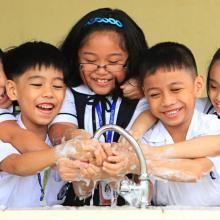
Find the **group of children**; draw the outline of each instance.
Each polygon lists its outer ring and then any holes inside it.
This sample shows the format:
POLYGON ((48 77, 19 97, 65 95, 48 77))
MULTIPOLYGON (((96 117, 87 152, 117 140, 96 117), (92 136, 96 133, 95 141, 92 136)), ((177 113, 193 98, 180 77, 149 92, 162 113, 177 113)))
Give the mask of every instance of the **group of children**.
MULTIPOLYGON (((184 45, 172 42, 160 43, 148 49, 143 32, 125 12, 116 9, 102 8, 88 13, 75 24, 59 49, 49 44, 42 42, 28 42, 1 53, 0 76, 0 137, 1 141, 0 160, 0 205, 10 208, 49 206, 58 204, 74 206, 88 205, 92 203, 96 205, 110 205, 114 192, 109 183, 126 176, 133 179, 140 171, 136 155, 125 141, 119 139, 119 134, 109 131, 98 141, 92 139, 96 130, 106 124, 116 124, 131 132, 139 142, 146 158, 147 167, 152 185, 152 205, 163 205, 219 206, 220 202, 220 127, 217 115, 220 115, 220 78, 217 74, 220 70, 220 51, 216 52, 209 67, 207 81, 208 98, 199 98, 204 85, 202 77, 197 74, 196 62, 191 51, 184 45)), ((125 200, 118 195, 117 205, 125 205, 125 200)))

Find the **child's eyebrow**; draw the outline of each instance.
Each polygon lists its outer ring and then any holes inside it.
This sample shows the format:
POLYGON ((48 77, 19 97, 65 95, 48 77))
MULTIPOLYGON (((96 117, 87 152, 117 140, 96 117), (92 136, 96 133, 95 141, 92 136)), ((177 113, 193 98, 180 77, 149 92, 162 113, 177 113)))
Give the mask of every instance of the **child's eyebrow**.
MULTIPOLYGON (((122 53, 118 52, 112 52, 114 53, 110 53, 109 56, 122 56, 122 53)), ((84 55, 96 55, 96 53, 92 52, 88 52, 86 51, 81 53, 84 55)))
POLYGON ((53 80, 57 80, 64 81, 64 78, 62 77, 54 77, 53 80))
POLYGON ((91 52, 81 52, 81 54, 86 55, 95 55, 95 53, 91 52))
POLYGON ((157 91, 161 89, 158 87, 151 87, 149 88, 143 87, 144 92, 148 93, 149 92, 154 91, 158 90, 157 91))
MULTIPOLYGON (((45 77, 37 75, 32 76, 28 77, 28 80, 37 79, 44 79, 45 77)), ((59 80, 63 81, 64 80, 63 77, 54 77, 53 80, 59 80)))
MULTIPOLYGON (((176 86, 181 85, 184 83, 180 82, 173 82, 168 85, 170 86, 175 86, 178 85, 176 86)), ((161 88, 159 87, 151 87, 147 89, 146 92, 150 91, 151 90, 158 90, 161 88)))
POLYGON ((209 81, 216 82, 218 82, 214 79, 210 78, 209 81))

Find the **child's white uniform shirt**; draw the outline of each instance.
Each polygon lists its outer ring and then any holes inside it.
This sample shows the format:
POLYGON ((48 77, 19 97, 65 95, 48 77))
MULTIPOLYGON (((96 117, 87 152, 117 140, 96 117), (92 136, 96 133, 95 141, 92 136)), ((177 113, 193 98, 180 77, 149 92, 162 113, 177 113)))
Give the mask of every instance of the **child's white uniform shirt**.
POLYGON ((8 120, 16 120, 15 116, 13 114, 13 106, 10 107, 6 109, 4 109, 0 108, 0 122, 2 122, 8 120))
POLYGON ((197 110, 207 114, 212 114, 216 112, 211 102, 210 103, 210 99, 207 97, 203 97, 205 98, 198 98, 196 101, 196 108, 197 110))
MULTIPOLYGON (((220 157, 211 157, 209 158, 213 163, 213 169, 209 172, 196 183, 188 183, 156 180, 154 186, 154 196, 153 200, 155 205, 171 205, 194 206, 220 206, 220 157)), ((186 140, 192 139, 192 138, 200 136, 209 135, 220 134, 220 126, 219 119, 214 115, 209 114, 205 114, 195 110, 190 126, 187 133, 186 140)), ((159 121, 156 125, 145 134, 142 139, 142 143, 147 143, 151 145, 157 146, 174 143, 173 142, 172 138, 161 122, 159 121)))
MULTIPOLYGON (((37 174, 29 176, 24 177, 10 174, 5 172, 0 172, 0 205, 3 205, 8 208, 22 208, 39 207, 43 205, 50 206, 63 203, 63 200, 57 200, 57 195, 64 184, 63 181, 57 179, 57 174, 55 169, 51 169, 45 190, 45 205, 40 200, 41 192, 41 188, 39 182, 37 174)), ((0 150, 0 161, 4 160, 4 159, 12 154, 20 154, 11 144, 0 142, 1 147, 0 150)), ((21 128, 25 128, 21 120, 20 113, 17 118, 17 122, 21 128)), ((43 185, 44 171, 40 171, 42 185, 43 185)), ((51 144, 47 136, 46 143, 51 146, 51 144)))
MULTIPOLYGON (((78 126, 76 109, 75 106, 75 102, 74 97, 71 90, 67 89, 66 95, 61 109, 60 112, 55 118, 52 123, 53 124, 59 122, 65 122, 72 123, 78 126)), ((133 115, 126 129, 126 130, 130 128, 140 113, 147 109, 149 109, 148 102, 147 104, 145 97, 138 102, 138 103, 135 110, 133 115)), ((91 114, 92 110, 92 105, 86 105, 84 117, 84 129, 92 135, 93 135, 92 116, 91 114)), ((72 89, 76 91, 83 94, 87 94, 88 96, 96 94, 90 90, 86 85, 81 85, 72 89)), ((117 117, 119 109, 121 102, 121 98, 118 98, 117 103, 116 101, 115 115, 113 124, 116 124, 117 117)), ((106 124, 109 124, 110 116, 110 112, 106 112, 106 124)), ((96 127, 98 128, 100 127, 97 112, 96 113, 96 127)), ((112 103, 112 97, 107 95, 107 99, 112 103)))

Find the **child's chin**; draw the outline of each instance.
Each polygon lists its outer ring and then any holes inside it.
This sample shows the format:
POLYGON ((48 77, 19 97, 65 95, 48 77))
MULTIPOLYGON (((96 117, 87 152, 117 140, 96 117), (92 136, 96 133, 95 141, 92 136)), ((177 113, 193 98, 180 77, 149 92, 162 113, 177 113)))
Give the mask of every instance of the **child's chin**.
POLYGON ((106 95, 110 94, 113 90, 113 88, 97 88, 93 90, 96 94, 101 95, 106 95))
POLYGON ((49 119, 39 119, 37 123, 38 123, 39 126, 48 126, 51 122, 53 118, 49 119))

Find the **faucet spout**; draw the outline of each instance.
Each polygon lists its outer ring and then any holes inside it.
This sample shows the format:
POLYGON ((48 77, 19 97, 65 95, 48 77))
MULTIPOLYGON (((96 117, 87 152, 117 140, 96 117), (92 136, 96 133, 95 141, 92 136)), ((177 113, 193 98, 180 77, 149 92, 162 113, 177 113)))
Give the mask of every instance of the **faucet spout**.
POLYGON ((113 131, 117 132, 121 135, 126 138, 126 140, 130 143, 134 150, 137 156, 140 163, 140 169, 141 173, 139 178, 140 182, 140 184, 138 185, 134 185, 130 183, 123 184, 122 182, 121 187, 120 191, 122 195, 128 193, 132 191, 139 191, 139 197, 141 201, 139 201, 139 206, 142 207, 146 207, 148 204, 148 184, 149 178, 147 172, 147 167, 145 158, 143 152, 141 148, 134 138, 125 130, 119 126, 115 125, 105 125, 96 131, 95 136, 94 134, 94 139, 98 140, 102 134, 108 131, 113 131), (141 199, 140 197, 141 194, 141 199))

